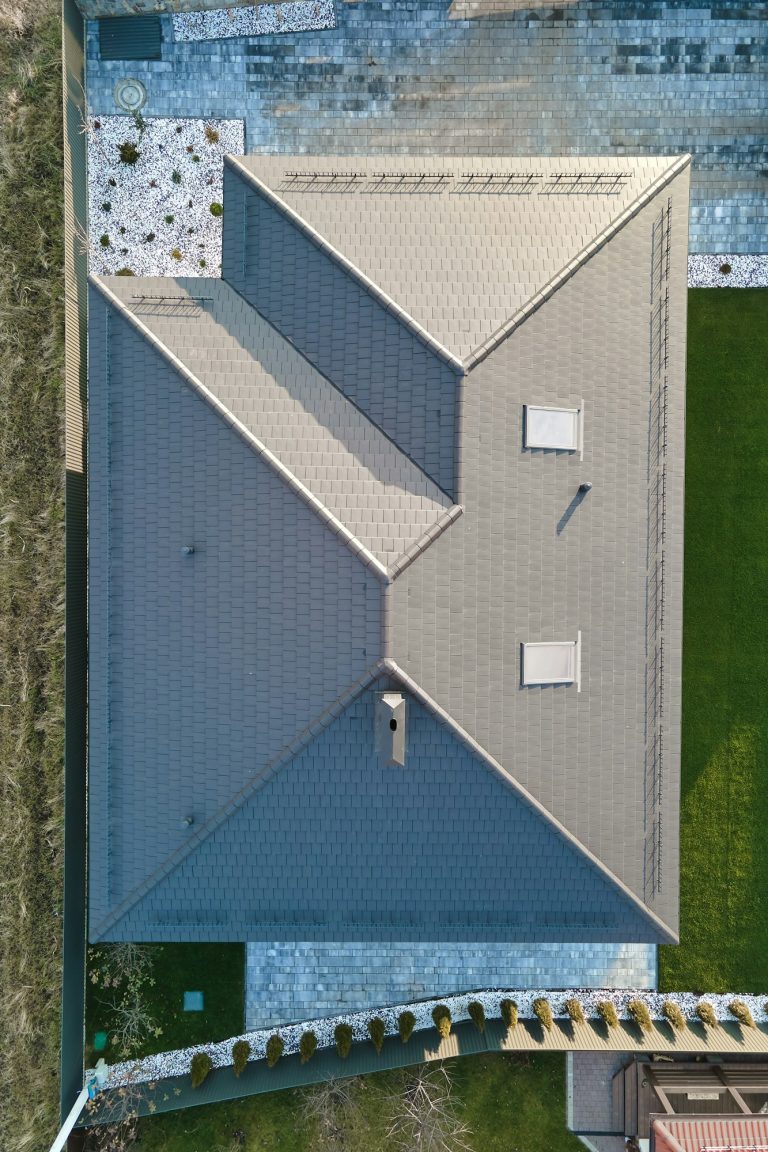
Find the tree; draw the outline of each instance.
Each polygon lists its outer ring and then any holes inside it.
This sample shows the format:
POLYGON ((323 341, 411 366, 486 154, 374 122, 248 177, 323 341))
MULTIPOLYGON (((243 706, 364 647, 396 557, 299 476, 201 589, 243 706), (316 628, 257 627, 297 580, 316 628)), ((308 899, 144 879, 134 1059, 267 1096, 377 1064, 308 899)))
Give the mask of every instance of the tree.
POLYGON ((389 1098, 389 1120, 387 1135, 393 1148, 408 1152, 472 1152, 465 1138, 472 1133, 461 1119, 456 1105, 451 1096, 451 1080, 445 1067, 441 1064, 435 1067, 423 1066, 405 1077, 402 1090, 389 1098))
POLYGON ((301 1117, 313 1133, 312 1152, 352 1152, 356 1149, 365 1147, 370 1141, 366 1139, 368 1131, 361 1105, 361 1096, 366 1089, 364 1082, 360 1077, 338 1080, 332 1079, 315 1085, 301 1092, 301 1117))

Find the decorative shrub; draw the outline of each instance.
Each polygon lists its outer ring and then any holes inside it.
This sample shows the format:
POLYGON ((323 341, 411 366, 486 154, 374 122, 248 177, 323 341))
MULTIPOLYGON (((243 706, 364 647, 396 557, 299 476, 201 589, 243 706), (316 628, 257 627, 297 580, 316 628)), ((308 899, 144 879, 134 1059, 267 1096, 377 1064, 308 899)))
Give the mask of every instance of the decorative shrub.
POLYGON ((170 225, 174 222, 175 218, 174 214, 167 214, 164 218, 165 223, 170 225))
POLYGON ((405 1010, 398 1015, 398 1030, 401 1040, 404 1044, 408 1042, 414 1030, 416 1022, 415 1016, 410 1010, 405 1010))
POLYGON ((755 1027, 755 1023, 749 1008, 742 1000, 734 999, 728 1005, 728 1009, 737 1020, 743 1025, 749 1027, 755 1027))
POLYGON ((729 275, 732 271, 732 267, 730 263, 726 262, 719 266, 720 273, 724 275, 729 275))
POLYGON ((672 1001, 666 1000, 662 1006, 662 1014, 669 1022, 675 1030, 682 1031, 687 1027, 686 1019, 682 1011, 677 1004, 672 1001))
POLYGON ((108 180, 108 185, 111 187, 115 187, 117 186, 117 182, 114 178, 110 177, 108 180))
POLYGON ((452 1020, 450 1010, 446 1005, 440 1004, 435 1007, 432 1012, 432 1017, 438 1032, 443 1039, 447 1038, 450 1033, 452 1020))
POLYGON ((268 1067, 274 1067, 281 1057, 284 1050, 284 1042, 282 1038, 279 1034, 273 1034, 268 1040, 266 1046, 266 1058, 268 1067))
POLYGON ((208 265, 205 259, 200 259, 198 263, 200 268, 204 268, 208 265))
POLYGON ((367 1030, 377 1052, 380 1053, 382 1049, 386 1031, 386 1027, 384 1021, 380 1018, 376 1017, 368 1021, 367 1030))
POLYGON ((484 1033, 486 1021, 486 1016, 484 1008, 481 1002, 477 1001, 469 1002, 468 1009, 469 1015, 479 1032, 484 1033))
POLYGON ((549 1001, 545 998, 541 997, 534 1000, 532 1006, 534 1013, 542 1025, 547 1031, 551 1030, 553 1022, 552 1010, 549 1001))
POLYGON ((299 1047, 300 1063, 303 1064, 309 1061, 316 1051, 318 1043, 317 1034, 313 1031, 309 1030, 301 1034, 299 1047))
POLYGON ((180 261, 182 258, 182 252, 177 248, 171 249, 171 257, 175 260, 180 261))
POLYGON ((215 217, 221 217, 223 214, 223 207, 220 203, 214 202, 210 204, 210 210, 211 214, 215 217))
POLYGON ((198 1052, 193 1055, 190 1068, 192 1087, 197 1088, 201 1086, 209 1074, 213 1066, 211 1058, 206 1052, 198 1052))
POLYGON ((144 238, 144 242, 151 243, 156 238, 156 234, 153 232, 148 232, 144 238))
POLYGON ((504 999, 500 1003, 500 1015, 503 1022, 508 1029, 512 1028, 516 1025, 518 1018, 518 1005, 514 1000, 504 999))
POLYGON ((124 226, 120 226, 119 231, 120 234, 123 235, 126 233, 126 229, 124 226))
POLYGON ((653 1023, 650 1012, 644 1001, 636 999, 629 1001, 627 1006, 631 1019, 639 1026, 643 1032, 651 1031, 653 1027, 653 1023))
POLYGON ((176 184, 180 184, 182 181, 181 173, 178 170, 174 169, 171 177, 172 181, 176 184))
POLYGON ((190 235, 194 234, 195 230, 194 228, 190 227, 187 230, 187 234, 190 235))
POLYGON ((585 1023, 585 1015, 581 1004, 579 1000, 574 998, 570 998, 564 1002, 564 1008, 570 1018, 574 1023, 581 1024, 585 1023))
POLYGON ((183 130, 183 126, 177 124, 176 128, 176 132, 177 134, 181 134, 183 130))
POLYGON ((101 122, 97 119, 96 118, 93 122, 93 126, 95 130, 97 130, 101 128, 101 122))
POLYGON ((197 162, 196 163, 200 161, 200 159, 199 155, 195 154, 193 154, 191 158, 193 162, 197 162))
POLYGON ((341 1023, 336 1026, 334 1032, 334 1036, 338 1054, 342 1059, 346 1059, 350 1053, 353 1041, 353 1029, 349 1024, 341 1023))
POLYGON ((711 1004, 705 1001, 700 1001, 696 1007, 696 1013, 703 1023, 712 1027, 717 1026, 718 1022, 716 1014, 711 1004))
POLYGON ((108 234, 103 234, 100 238, 100 243, 102 247, 106 248, 110 246, 110 239, 108 234))
POLYGON ((186 152, 191 154, 194 150, 194 146, 193 145, 189 145, 187 146, 186 147, 186 152))
POLYGON ((220 138, 219 132, 210 125, 205 125, 204 132, 206 139, 210 144, 214 144, 218 142, 220 138))
POLYGON ((101 207, 104 212, 110 212, 112 207, 111 202, 107 201, 102 203, 101 207))
POLYGON ((135 274, 133 270, 128 267, 124 267, 117 270, 116 275, 121 276, 134 276, 135 274))
POLYGON ((131 166, 136 164, 141 154, 132 142, 127 141, 119 145, 119 155, 121 162, 131 166))
POLYGON ((244 1040, 238 1040, 233 1046, 232 1052, 233 1062, 233 1068, 235 1076, 239 1078, 246 1066, 250 1057, 251 1049, 250 1044, 244 1040))
POLYGON ((599 1016, 608 1027, 617 1027, 619 1023, 618 1016, 614 1005, 609 1001, 602 1001, 597 1004, 597 1012, 599 1016))

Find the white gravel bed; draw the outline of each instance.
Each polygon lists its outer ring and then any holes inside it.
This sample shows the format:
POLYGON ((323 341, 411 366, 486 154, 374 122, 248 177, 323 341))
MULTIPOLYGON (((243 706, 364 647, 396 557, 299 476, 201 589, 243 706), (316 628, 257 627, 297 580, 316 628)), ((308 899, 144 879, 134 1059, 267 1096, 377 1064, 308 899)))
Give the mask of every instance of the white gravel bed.
POLYGON ((136 121, 132 116, 101 116, 88 119, 89 256, 91 272, 107 275, 128 267, 136 276, 220 276, 222 217, 212 214, 211 205, 223 205, 223 154, 244 154, 244 121, 150 118, 136 121), (122 144, 132 144, 140 155, 134 165, 122 162, 119 150, 122 144))
POLYGON ((283 4, 265 4, 240 8, 173 14, 174 37, 176 41, 195 41, 242 36, 253 36, 327 29, 335 27, 335 13, 333 0, 297 0, 283 4))
POLYGON ((748 1005, 756 1023, 767 1023, 766 996, 730 994, 700 996, 690 993, 666 994, 641 990, 529 990, 483 991, 299 1023, 287 1026, 256 1031, 222 1041, 159 1054, 140 1060, 120 1063, 110 1066, 106 1087, 114 1087, 128 1079, 135 1083, 153 1081, 164 1077, 183 1075, 189 1072, 191 1058, 197 1052, 208 1052, 215 1068, 232 1065, 232 1046, 237 1039, 245 1039, 251 1046, 251 1060, 263 1059, 268 1038, 277 1032, 285 1042, 284 1056, 298 1051, 301 1034, 310 1028, 318 1037, 318 1049, 335 1046, 334 1031, 339 1022, 351 1024, 355 1040, 368 1040, 367 1022, 377 1016, 385 1022, 387 1035, 396 1035, 398 1015, 404 1010, 410 1009, 416 1017, 415 1030, 434 1029, 431 1012, 437 1003, 448 1005, 454 1022, 469 1020, 468 1005, 473 999, 482 1002, 488 1019, 500 1018, 500 1000, 507 998, 517 1002, 520 1019, 534 1019, 532 1003, 539 996, 549 1000, 554 1018, 568 1018, 563 1003, 571 997, 579 1000, 588 1019, 598 1019, 596 1007, 601 1000, 613 1003, 620 1019, 630 1019, 626 1004, 633 999, 644 1001, 653 1019, 662 1019, 662 1004, 668 1000, 678 1005, 688 1020, 696 1020, 695 1007, 701 1000, 711 1004, 719 1020, 733 1022, 734 1018, 728 1010, 728 1003, 737 998, 748 1005))
POLYGON ((726 255, 692 255, 688 257, 688 287, 768 287, 768 254, 758 255, 726 255), (720 272, 723 267, 730 268, 730 272, 720 272))

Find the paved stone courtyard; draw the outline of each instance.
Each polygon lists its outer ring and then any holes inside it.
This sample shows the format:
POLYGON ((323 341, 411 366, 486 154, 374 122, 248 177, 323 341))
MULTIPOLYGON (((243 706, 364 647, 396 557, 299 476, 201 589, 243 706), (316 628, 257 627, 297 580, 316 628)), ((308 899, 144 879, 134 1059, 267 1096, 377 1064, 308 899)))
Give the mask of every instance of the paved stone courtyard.
POLYGON ((586 0, 522 10, 516 0, 336 0, 336 29, 244 39, 173 44, 171 16, 163 17, 163 61, 100 62, 95 21, 88 24, 88 90, 95 114, 114 112, 113 85, 123 75, 139 75, 150 93, 144 115, 246 118, 246 150, 310 153, 412 152, 453 154, 694 153, 691 252, 768 252, 768 113, 768 5, 725 0, 710 5, 698 0, 586 0), (456 18, 469 11, 478 14, 472 19, 456 18))
POLYGON ((255 1029, 290 1022, 485 988, 548 988, 579 987, 654 988, 656 984, 656 948, 649 945, 476 945, 392 944, 386 945, 288 943, 247 945, 246 1028, 255 1029))

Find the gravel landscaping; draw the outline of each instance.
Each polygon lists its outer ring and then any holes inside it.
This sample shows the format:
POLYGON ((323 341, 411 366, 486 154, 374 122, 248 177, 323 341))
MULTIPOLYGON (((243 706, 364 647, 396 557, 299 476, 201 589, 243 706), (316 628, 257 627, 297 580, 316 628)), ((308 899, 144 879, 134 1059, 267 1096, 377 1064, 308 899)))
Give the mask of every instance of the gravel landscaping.
POLYGON ((563 1005, 570 998, 578 999, 588 1020, 598 1020, 597 1004, 602 1001, 612 1002, 620 1020, 630 1020, 627 1004, 634 999, 642 1000, 653 1019, 661 1020, 664 1001, 670 1001, 678 1006, 687 1020, 697 1020, 696 1005, 703 1001, 711 1005, 719 1021, 732 1023, 735 1019, 727 1005, 736 998, 748 1005, 756 1024, 768 1023, 765 996, 727 994, 699 996, 691 993, 662 993, 632 990, 615 991, 611 989, 550 991, 549 990, 482 991, 318 1020, 310 1020, 276 1029, 264 1029, 227 1040, 154 1055, 141 1060, 119 1063, 110 1067, 106 1087, 117 1087, 127 1079, 133 1083, 148 1082, 165 1077, 187 1074, 191 1059, 196 1052, 206 1052, 211 1058, 214 1068, 229 1066, 232 1062, 232 1046, 237 1039, 245 1039, 251 1046, 250 1060, 264 1059, 268 1038, 277 1032, 283 1039, 285 1056, 298 1052, 301 1034, 309 1028, 316 1033, 319 1049, 335 1046, 334 1031, 339 1022, 352 1026, 354 1041, 369 1040, 368 1021, 378 1016, 384 1021, 387 1036, 398 1035, 397 1018, 404 1009, 411 1009, 416 1019, 415 1030, 434 1029, 432 1010, 438 1003, 447 1005, 455 1023, 469 1020, 468 1004, 475 1000, 482 1003, 488 1019, 500 1019, 500 1000, 507 998, 516 1001, 520 1020, 534 1020, 533 1003, 539 996, 548 1000, 555 1020, 569 1017, 563 1005))
POLYGON ((326 29, 335 27, 334 0, 298 0, 292 3, 259 5, 232 9, 221 9, 205 12, 173 14, 174 37, 176 41, 194 41, 243 36, 252 36, 326 29))
POLYGON ((727 255, 693 255, 688 257, 688 286, 692 288, 705 287, 768 287, 768 255, 727 255))
POLYGON ((221 274, 221 254, 223 159, 225 153, 244 154, 244 121, 236 120, 158 119, 124 116, 101 116, 88 119, 89 254, 91 271, 99 275, 115 274, 127 268, 137 276, 208 276, 221 274))

